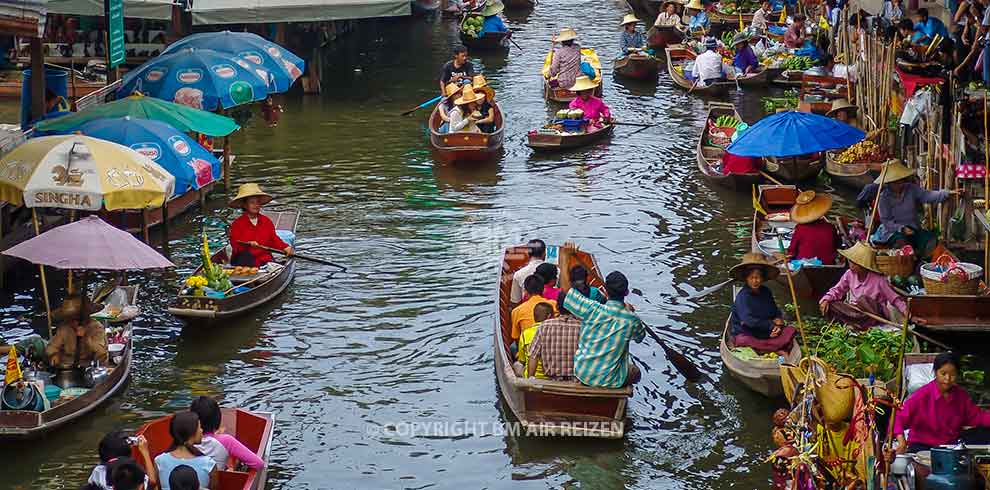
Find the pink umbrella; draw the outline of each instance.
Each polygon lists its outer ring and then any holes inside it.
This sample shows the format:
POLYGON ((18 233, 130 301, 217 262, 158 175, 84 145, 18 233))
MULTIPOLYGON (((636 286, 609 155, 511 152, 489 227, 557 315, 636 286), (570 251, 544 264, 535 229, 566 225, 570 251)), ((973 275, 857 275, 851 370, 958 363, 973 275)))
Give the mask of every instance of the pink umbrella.
POLYGON ((17 257, 33 263, 64 269, 89 270, 125 270, 175 267, 173 263, 146 244, 140 241, 131 234, 113 227, 96 216, 89 216, 78 221, 55 228, 3 251, 3 255, 17 257))

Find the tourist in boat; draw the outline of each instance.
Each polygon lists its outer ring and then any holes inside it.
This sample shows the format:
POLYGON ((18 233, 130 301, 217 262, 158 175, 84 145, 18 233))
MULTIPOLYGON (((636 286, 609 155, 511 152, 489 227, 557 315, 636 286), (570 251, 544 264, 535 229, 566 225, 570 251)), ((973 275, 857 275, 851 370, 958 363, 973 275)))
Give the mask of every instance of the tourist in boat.
POLYGON ((766 32, 768 27, 768 17, 772 11, 771 3, 767 0, 763 0, 760 4, 760 7, 754 12, 751 27, 758 32, 766 32))
MULTIPOLYGON (((125 458, 129 459, 132 454, 132 448, 127 436, 123 432, 114 431, 105 435, 101 440, 98 446, 100 464, 94 467, 87 482, 95 489, 102 490, 113 490, 111 478, 113 464, 125 458)), ((146 439, 142 436, 138 436, 135 444, 143 460, 145 467, 152 468, 152 461, 146 439)), ((151 488, 151 480, 145 476, 144 480, 147 487, 151 488)))
POLYGON ((593 94, 598 85, 593 82, 585 75, 580 75, 570 89, 579 95, 569 103, 569 109, 582 109, 584 119, 589 122, 589 131, 603 127, 603 125, 611 123, 612 118, 608 107, 602 100, 593 94))
POLYGON ((753 73, 759 70, 760 63, 756 55, 749 44, 749 36, 741 31, 735 35, 731 41, 736 51, 733 61, 733 65, 736 69, 737 75, 743 75, 753 73))
POLYGON ((539 303, 548 303, 556 310, 556 302, 543 297, 544 283, 543 279, 535 274, 527 277, 524 282, 524 287, 528 298, 517 306, 511 310, 511 337, 513 341, 518 341, 522 332, 536 323, 534 309, 539 303))
POLYGON ((501 33, 509 31, 500 15, 504 10, 504 5, 502 1, 498 0, 489 0, 482 9, 481 14, 484 18, 481 30, 479 34, 494 33, 501 33))
POLYGON ((89 299, 75 293, 69 295, 60 307, 52 312, 53 318, 60 323, 45 350, 51 367, 57 369, 71 369, 77 367, 88 367, 95 361, 105 366, 109 358, 107 343, 106 330, 100 322, 89 317, 96 311, 89 299))
POLYGON ((927 46, 938 36, 945 40, 944 42, 951 41, 950 35, 945 25, 940 19, 929 16, 928 8, 919 8, 913 16, 915 23, 914 28, 921 35, 913 40, 913 43, 927 46))
POLYGON ((449 112, 455 107, 453 102, 459 95, 463 86, 456 83, 448 83, 445 89, 445 99, 438 105, 438 112, 442 121, 443 121, 438 129, 438 133, 445 134, 449 132, 449 112))
POLYGON ((576 291, 580 292, 583 296, 599 303, 605 303, 607 299, 600 291, 597 287, 591 287, 587 281, 588 270, 582 265, 574 265, 569 270, 570 289, 576 291))
POLYGON ((672 0, 666 0, 662 6, 662 10, 658 15, 653 27, 669 27, 682 28, 681 15, 677 12, 676 7, 677 3, 672 0))
POLYGON ((629 341, 642 342, 645 336, 645 328, 641 320, 624 301, 629 292, 627 278, 618 271, 606 275, 605 287, 608 300, 603 305, 580 294, 569 294, 570 290, 563 292, 565 308, 581 321, 581 327, 578 348, 574 356, 574 372, 576 379, 589 387, 618 388, 639 382, 642 373, 629 359, 629 341))
POLYGON ((219 478, 217 466, 214 460, 200 451, 195 445, 202 443, 202 437, 203 433, 198 416, 192 411, 184 411, 175 414, 170 421, 169 430, 172 440, 171 446, 155 458, 155 464, 158 474, 158 480, 161 484, 163 490, 170 490, 170 477, 173 470, 180 465, 186 465, 191 467, 196 471, 200 486, 208 488, 219 488, 219 478))
POLYGON ((560 289, 556 287, 558 276, 558 269, 556 265, 545 262, 536 267, 535 274, 544 279, 544 289, 542 294, 545 298, 556 301, 558 300, 560 289))
POLYGON ((849 267, 840 279, 822 298, 819 304, 821 313, 831 319, 863 329, 871 327, 877 324, 876 320, 863 313, 865 312, 894 321, 899 321, 898 315, 906 314, 907 306, 903 297, 896 293, 887 278, 877 268, 875 251, 866 242, 858 242, 852 247, 838 252, 846 258, 849 267))
POLYGON ((83 487, 83 490, 149 490, 152 488, 145 470, 135 461, 131 458, 126 456, 122 456, 109 466, 108 470, 107 485, 103 486, 93 483, 89 483, 83 487))
MULTIPOLYGON (((547 319, 541 325, 532 341, 528 351, 529 358, 538 361, 530 364, 527 373, 527 377, 532 377, 536 375, 535 366, 541 366, 546 377, 550 379, 563 380, 570 380, 574 378, 574 355, 577 351, 581 329, 581 321, 570 312, 563 303, 565 299, 561 297, 557 304, 559 316, 547 319)), ((569 294, 579 294, 576 289, 572 287, 569 294)))
POLYGON ((484 75, 475 75, 472 80, 472 88, 484 96, 479 105, 478 113, 481 112, 481 117, 476 123, 481 132, 488 133, 492 133, 496 131, 495 120, 495 91, 488 85, 484 75))
POLYGON ((200 490, 199 480, 196 471, 193 467, 186 465, 178 465, 172 472, 169 479, 169 484, 172 490, 200 490))
POLYGON ((990 412, 977 406, 966 391, 956 383, 960 375, 960 360, 954 353, 944 352, 935 357, 933 367, 936 378, 910 395, 896 414, 894 426, 894 434, 897 441, 896 454, 916 453, 962 440, 971 444, 988 442, 969 438, 964 432, 964 427, 990 427, 990 412))
POLYGON ((837 251, 840 242, 835 227, 825 217, 833 202, 831 195, 808 190, 800 193, 790 211, 790 219, 796 223, 787 252, 790 259, 801 260, 818 258, 824 265, 834 265, 837 251))
POLYGON ((261 469, 266 465, 263 460, 243 444, 234 436, 221 431, 221 411, 217 402, 212 398, 205 396, 200 396, 191 403, 190 410, 198 415, 203 432, 202 442, 196 445, 197 449, 214 460, 217 466, 221 471, 227 469, 227 461, 231 456, 250 468, 261 469))
POLYGON ((736 347, 749 347, 760 353, 776 352, 784 355, 789 351, 795 332, 794 328, 786 325, 782 318, 782 314, 775 302, 773 294, 763 283, 777 277, 780 273, 777 267, 767 261, 764 255, 757 253, 746 253, 740 263, 730 269, 730 276, 746 285, 737 295, 731 310, 730 323, 733 342, 736 347))
POLYGON ((620 25, 622 32, 620 36, 620 46, 619 57, 624 56, 632 52, 641 50, 646 47, 646 39, 642 33, 637 31, 637 25, 640 21, 634 14, 626 14, 623 19, 620 25))
POLYGON ((792 49, 797 49, 803 47, 805 40, 805 30, 806 16, 799 13, 794 15, 792 24, 787 29, 784 36, 784 43, 787 48, 792 49))
POLYGON ((546 255, 546 245, 543 240, 537 239, 532 239, 526 245, 528 260, 527 264, 515 272, 513 276, 510 292, 510 303, 513 307, 523 301, 524 287, 524 281, 531 275, 535 274, 537 267, 545 261, 546 255))
POLYGON ((554 40, 562 45, 554 49, 549 70, 549 83, 551 87, 569 88, 574 85, 576 79, 581 73, 581 50, 576 41, 578 37, 577 32, 570 28, 563 28, 554 40))
POLYGON ((533 310, 534 324, 523 331, 519 339, 516 357, 517 361, 514 364, 514 370, 518 376, 527 377, 535 377, 541 379, 547 379, 541 363, 537 360, 533 360, 529 354, 530 347, 539 330, 542 323, 553 316, 554 312, 554 308, 550 303, 542 302, 535 305, 533 310))
POLYGON ((704 87, 725 79, 725 75, 723 67, 721 54, 717 51, 718 44, 714 38, 708 38, 705 42, 706 51, 696 57, 692 71, 695 82, 699 87, 704 87))
POLYGON ((692 1, 683 7, 690 17, 689 22, 686 28, 686 32, 689 34, 696 32, 696 31, 707 32, 710 26, 710 19, 703 6, 701 0, 690 0, 692 1))
POLYGON ((229 207, 243 210, 243 214, 231 223, 229 232, 232 251, 230 263, 235 266, 252 267, 260 267, 274 259, 270 252, 258 247, 258 245, 283 251, 286 256, 291 256, 295 253, 293 247, 282 240, 278 235, 271 219, 261 213, 262 207, 270 202, 274 197, 264 192, 257 183, 247 183, 240 186, 234 199, 230 201, 229 207))
POLYGON ((921 204, 942 203, 952 195, 959 195, 962 191, 954 190, 927 191, 912 181, 917 174, 896 159, 888 162, 885 175, 877 178, 877 184, 883 178, 878 207, 880 225, 871 238, 874 243, 887 245, 897 249, 909 243, 919 257, 927 257, 937 242, 937 236, 930 231, 923 229, 920 223, 918 214, 921 204))
POLYGON ((452 60, 445 63, 441 70, 439 81, 439 86, 441 94, 443 94, 448 83, 453 83, 461 84, 465 80, 469 80, 474 76, 475 72, 473 65, 468 59, 468 51, 466 47, 462 45, 456 45, 453 50, 453 56, 452 60))
POLYGON ((721 161, 721 171, 723 175, 738 174, 754 174, 760 172, 760 165, 762 159, 754 157, 744 157, 733 154, 726 151, 723 154, 721 161))
POLYGON ((484 94, 475 91, 470 85, 465 85, 461 91, 461 95, 454 101, 455 107, 449 114, 449 133, 477 133, 482 131, 476 124, 483 118, 479 111, 480 107, 479 102, 484 99, 484 94))
POLYGON ((833 100, 831 108, 826 114, 827 117, 830 117, 850 125, 858 126, 856 118, 857 107, 844 98, 833 100))

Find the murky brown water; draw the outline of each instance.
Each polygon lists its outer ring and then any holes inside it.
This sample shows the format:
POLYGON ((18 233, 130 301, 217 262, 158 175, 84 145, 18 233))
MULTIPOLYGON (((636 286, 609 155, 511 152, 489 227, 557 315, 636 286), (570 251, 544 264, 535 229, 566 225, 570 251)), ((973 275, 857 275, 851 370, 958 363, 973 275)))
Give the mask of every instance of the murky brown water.
MULTIPOLYGON (((302 208, 298 248, 349 266, 347 274, 304 262, 289 292, 250 317, 210 328, 187 329, 163 311, 180 278, 197 260, 196 234, 206 222, 216 237, 219 223, 234 217, 217 193, 207 214, 192 214, 170 230, 170 248, 180 271, 138 277, 145 315, 136 324, 135 373, 127 389, 95 414, 42 441, 5 444, 0 455, 8 464, 0 488, 77 488, 96 461, 96 445, 103 433, 179 410, 200 393, 222 397, 225 405, 276 412, 278 419, 268 488, 289 489, 346 488, 765 488, 770 476, 763 461, 770 449, 768 415, 774 403, 749 392, 724 374, 716 349, 730 299, 726 292, 692 303, 685 296, 722 280, 736 256, 749 249, 750 196, 712 189, 698 179, 693 148, 704 117, 704 101, 679 91, 663 76, 657 86, 612 81, 608 62, 604 97, 622 120, 656 122, 656 127, 632 134, 637 128, 619 127, 610 143, 558 156, 534 156, 524 145, 525 131, 542 123, 547 114, 538 74, 551 34, 563 26, 577 26, 585 45, 599 48, 603 61, 615 56, 622 8, 612 2, 580 0, 541 3, 532 14, 508 16, 521 50, 476 58, 507 112, 507 147, 501 160, 472 169, 434 165, 426 138, 425 111, 411 118, 396 115, 436 94, 436 73, 457 37, 453 22, 412 20, 387 21, 351 37, 332 66, 337 76, 323 97, 287 97, 282 124, 274 130, 255 123, 233 139, 238 157, 234 183, 256 181, 278 196, 278 204, 302 208), (629 405, 630 431, 622 441, 538 440, 506 435, 502 423, 510 416, 499 401, 491 350, 494 269, 501 247, 535 237, 556 243, 571 239, 596 254, 605 271, 622 270, 645 297, 632 299, 642 317, 713 376, 715 384, 687 385, 651 341, 631 347, 634 356, 649 366, 629 405), (431 425, 453 423, 446 434, 431 425)), ((27 284, 7 296, 6 338, 27 332, 18 316, 39 309, 27 284)), ((751 119, 759 114, 761 92, 750 90, 734 97, 751 119)))

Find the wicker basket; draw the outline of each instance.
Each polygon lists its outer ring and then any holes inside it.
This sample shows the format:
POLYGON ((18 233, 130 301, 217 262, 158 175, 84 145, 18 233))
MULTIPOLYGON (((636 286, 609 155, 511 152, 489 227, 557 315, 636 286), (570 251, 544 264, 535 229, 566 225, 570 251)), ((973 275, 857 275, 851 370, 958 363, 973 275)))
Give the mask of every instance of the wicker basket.
POLYGON ((915 260, 913 255, 899 255, 891 256, 877 254, 876 259, 877 269, 885 275, 890 277, 899 276, 906 277, 912 275, 914 271, 915 260))
POLYGON ((927 295, 977 295, 980 279, 983 271, 982 267, 970 263, 953 261, 945 254, 934 262, 925 264, 921 268, 921 274, 927 295), (939 272, 934 269, 941 265, 945 272, 939 272))

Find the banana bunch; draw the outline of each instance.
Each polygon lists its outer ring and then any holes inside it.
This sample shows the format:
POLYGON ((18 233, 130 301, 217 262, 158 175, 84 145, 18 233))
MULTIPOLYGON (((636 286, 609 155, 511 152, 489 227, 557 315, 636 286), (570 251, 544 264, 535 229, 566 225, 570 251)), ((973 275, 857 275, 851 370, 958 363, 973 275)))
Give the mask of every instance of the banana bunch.
POLYGON ((187 287, 196 288, 201 288, 208 285, 208 282, 206 278, 198 275, 188 277, 185 283, 187 287))
POLYGON ((795 56, 785 60, 782 64, 782 67, 788 70, 800 70, 802 71, 810 69, 814 66, 814 61, 810 57, 804 56, 795 56))
POLYGON ((742 122, 733 116, 729 115, 721 115, 716 118, 715 123, 716 127, 725 128, 735 128, 742 122))
POLYGON ((860 162, 881 161, 883 158, 883 150, 871 140, 865 140, 850 147, 837 157, 837 162, 843 164, 848 164, 860 162))

